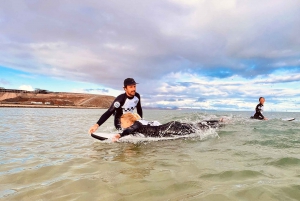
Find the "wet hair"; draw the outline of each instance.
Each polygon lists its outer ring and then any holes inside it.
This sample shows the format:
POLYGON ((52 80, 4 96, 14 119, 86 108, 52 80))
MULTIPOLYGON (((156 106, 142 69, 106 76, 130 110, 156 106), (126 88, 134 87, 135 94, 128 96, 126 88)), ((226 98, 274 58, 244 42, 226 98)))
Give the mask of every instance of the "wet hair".
POLYGON ((121 118, 123 118, 127 119, 132 122, 134 122, 141 119, 141 117, 139 115, 135 113, 136 114, 130 113, 126 113, 122 115, 121 118))
POLYGON ((264 97, 260 97, 259 100, 259 102, 262 98, 265 99, 264 97))

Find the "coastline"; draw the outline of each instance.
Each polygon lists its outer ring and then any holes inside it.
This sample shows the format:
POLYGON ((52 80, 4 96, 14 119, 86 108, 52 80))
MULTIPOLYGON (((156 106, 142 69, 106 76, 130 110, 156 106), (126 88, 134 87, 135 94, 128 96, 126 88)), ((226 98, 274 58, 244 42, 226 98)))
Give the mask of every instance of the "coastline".
POLYGON ((51 105, 34 105, 18 104, 1 104, 0 102, 0 108, 65 108, 82 109, 107 109, 107 107, 94 107, 78 106, 67 106, 51 105))
POLYGON ((24 91, 9 89, 2 89, 2 92, 0 89, 0 107, 21 108, 65 108, 88 109, 105 109, 109 108, 113 101, 114 101, 115 97, 106 95, 90 94, 79 93, 59 92, 36 92, 24 91))

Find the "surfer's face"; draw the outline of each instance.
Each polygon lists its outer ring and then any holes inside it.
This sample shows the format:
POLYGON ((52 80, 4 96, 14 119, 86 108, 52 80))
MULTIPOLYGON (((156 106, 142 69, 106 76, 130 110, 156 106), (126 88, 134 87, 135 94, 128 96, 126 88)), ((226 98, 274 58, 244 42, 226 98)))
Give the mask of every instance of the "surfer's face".
POLYGON ((124 129, 130 127, 133 123, 133 122, 126 118, 121 118, 121 127, 124 129))
POLYGON ((136 91, 136 85, 126 85, 128 86, 124 87, 124 89, 126 93, 129 97, 133 97, 135 95, 136 91))
POLYGON ((265 100, 264 98, 261 98, 260 101, 261 104, 264 104, 265 100))

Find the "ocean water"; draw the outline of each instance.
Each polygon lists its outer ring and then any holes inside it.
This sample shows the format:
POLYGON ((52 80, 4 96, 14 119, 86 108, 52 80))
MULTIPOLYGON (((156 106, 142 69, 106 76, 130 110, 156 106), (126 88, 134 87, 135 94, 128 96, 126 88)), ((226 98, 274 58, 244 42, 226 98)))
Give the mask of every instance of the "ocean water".
MULTIPOLYGON (((168 200, 172 201, 183 200, 203 200, 208 201, 247 200, 276 200, 285 201, 300 200, 300 128, 300 113, 264 113, 271 120, 267 121, 249 120, 250 112, 222 112, 216 111, 206 112, 194 110, 144 110, 144 117, 148 120, 157 120, 163 123, 175 120, 186 122, 195 122, 207 119, 218 119, 225 116, 228 121, 225 126, 219 129, 200 133, 189 138, 161 141, 153 140, 136 141, 134 138, 116 143, 98 141, 89 136, 87 132, 105 110, 97 109, 66 109, 0 108, 0 200, 106 200, 131 200, 168 200), (294 117, 295 121, 284 121, 280 119, 294 117)), ((99 130, 99 132, 114 132, 112 116, 99 130)))

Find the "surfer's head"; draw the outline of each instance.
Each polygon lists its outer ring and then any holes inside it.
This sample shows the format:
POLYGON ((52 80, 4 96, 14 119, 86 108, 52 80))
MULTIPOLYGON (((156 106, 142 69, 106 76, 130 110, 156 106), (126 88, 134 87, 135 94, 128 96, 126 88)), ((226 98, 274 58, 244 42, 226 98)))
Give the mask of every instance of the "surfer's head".
POLYGON ((260 97, 259 100, 259 102, 263 105, 265 101, 265 98, 264 97, 260 97))
POLYGON ((137 84, 133 78, 126 78, 124 81, 124 89, 127 95, 127 96, 132 97, 135 95, 136 91, 136 84, 137 84))
POLYGON ((141 117, 137 114, 130 113, 126 113, 122 115, 120 120, 121 122, 121 127, 123 128, 127 128, 131 126, 134 122, 141 119, 141 117))

